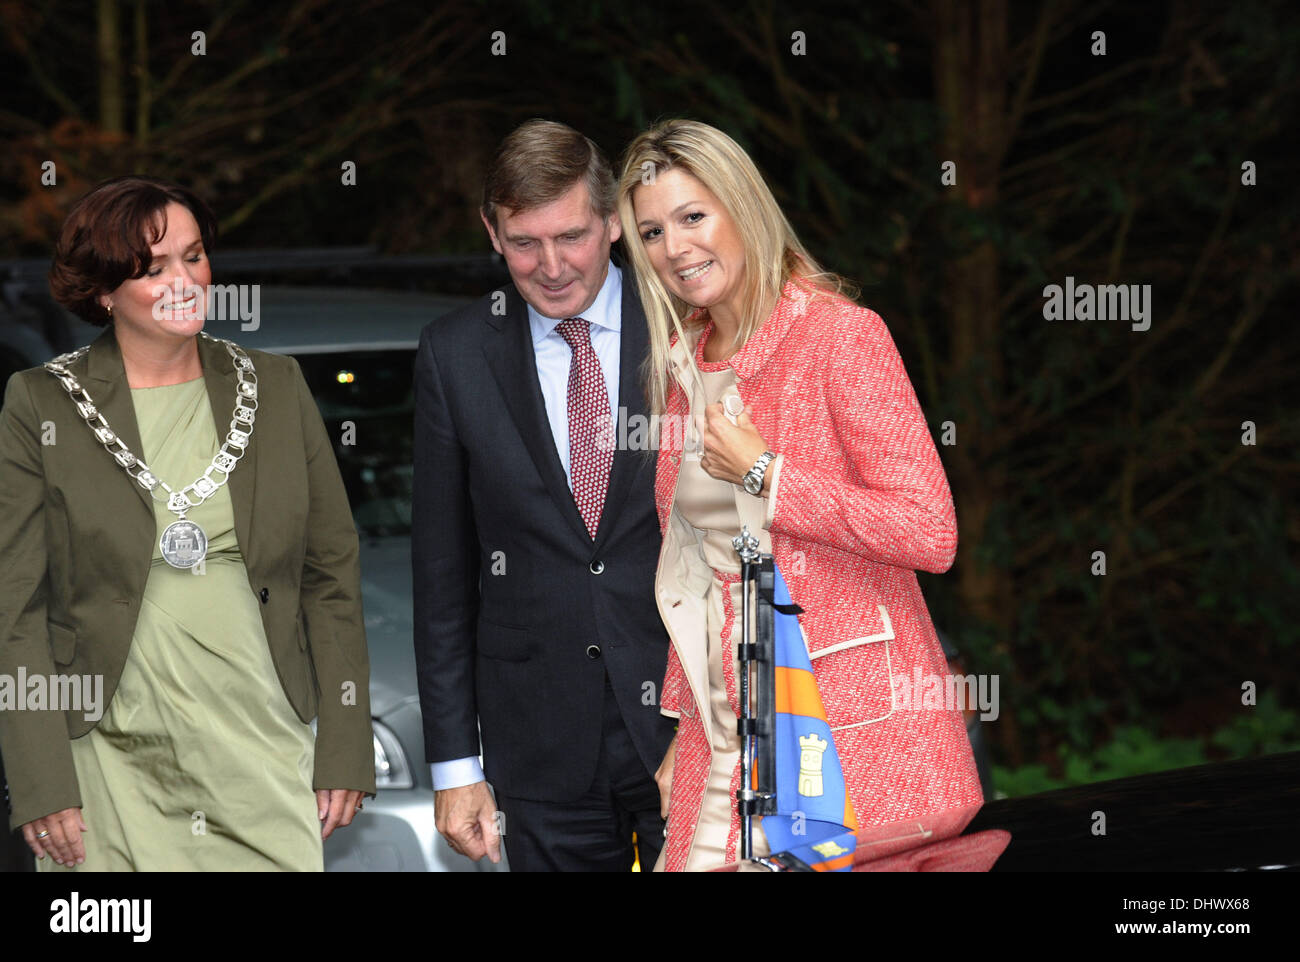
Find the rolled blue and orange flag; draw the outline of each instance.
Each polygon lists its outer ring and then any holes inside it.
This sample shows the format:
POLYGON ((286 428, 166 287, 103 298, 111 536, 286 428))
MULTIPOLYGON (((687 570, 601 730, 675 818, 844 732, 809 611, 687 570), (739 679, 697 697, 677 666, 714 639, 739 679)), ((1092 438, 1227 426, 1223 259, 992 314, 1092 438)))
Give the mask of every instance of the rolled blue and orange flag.
POLYGON ((858 824, 796 614, 784 614, 779 607, 793 605, 783 578, 774 563, 774 635, 776 815, 763 816, 762 827, 772 854, 790 853, 816 871, 851 871, 858 824))

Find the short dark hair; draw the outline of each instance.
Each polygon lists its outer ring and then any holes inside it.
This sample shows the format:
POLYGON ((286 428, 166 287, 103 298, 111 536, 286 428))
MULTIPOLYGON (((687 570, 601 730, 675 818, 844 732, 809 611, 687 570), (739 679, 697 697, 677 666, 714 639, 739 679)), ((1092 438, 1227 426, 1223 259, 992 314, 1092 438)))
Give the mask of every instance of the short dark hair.
POLYGON ((610 216, 616 211, 616 186, 610 165, 595 143, 575 129, 558 122, 534 119, 519 126, 503 140, 489 166, 481 209, 483 215, 496 229, 498 207, 519 211, 540 207, 557 199, 585 177, 593 212, 602 219, 610 216))
POLYGON ((126 280, 144 276, 152 260, 152 248, 165 234, 165 221, 159 216, 171 202, 184 206, 194 215, 205 251, 210 254, 217 238, 217 222, 210 208, 194 193, 170 181, 139 175, 127 175, 102 182, 77 202, 62 225, 48 278, 53 299, 93 326, 107 326, 112 317, 99 302, 100 297, 118 288, 126 280))

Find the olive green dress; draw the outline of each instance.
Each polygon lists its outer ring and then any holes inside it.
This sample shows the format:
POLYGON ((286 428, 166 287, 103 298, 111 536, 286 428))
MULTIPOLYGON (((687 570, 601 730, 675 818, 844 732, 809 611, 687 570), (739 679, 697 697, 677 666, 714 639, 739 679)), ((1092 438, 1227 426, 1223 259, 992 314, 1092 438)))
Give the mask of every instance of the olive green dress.
MULTIPOLYGON (((157 541, 130 652, 112 701, 94 730, 71 743, 86 822, 84 871, 196 871, 323 870, 323 850, 313 788, 314 738, 310 726, 298 719, 279 682, 236 537, 229 486, 225 486, 186 517, 202 526, 210 542, 205 562, 190 571, 172 568, 162 558, 157 541)), ((131 390, 146 464, 177 491, 206 470, 219 444, 203 377, 179 384, 131 390)), ((157 537, 177 516, 156 502, 157 537)), ((61 870, 49 856, 36 863, 43 870, 61 870)))

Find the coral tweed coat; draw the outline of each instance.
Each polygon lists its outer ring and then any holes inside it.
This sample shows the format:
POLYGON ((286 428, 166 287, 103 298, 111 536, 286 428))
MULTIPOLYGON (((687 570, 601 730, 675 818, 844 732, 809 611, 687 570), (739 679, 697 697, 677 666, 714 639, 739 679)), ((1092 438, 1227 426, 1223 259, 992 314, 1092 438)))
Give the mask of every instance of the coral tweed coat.
MULTIPOLYGON (((757 498, 736 487, 737 509, 751 530, 768 529, 774 556, 795 602, 805 610, 799 618, 859 824, 863 828, 982 801, 980 783, 960 710, 896 704, 890 676, 947 676, 947 665, 920 591, 914 569, 940 573, 952 566, 958 534, 950 491, 921 409, 888 330, 876 312, 788 282, 773 314, 727 362, 735 372, 738 393, 752 409, 752 421, 777 458, 768 499, 757 498)), ((671 415, 661 425, 655 496, 664 539, 656 583, 658 605, 673 640, 660 703, 663 714, 679 717, 667 836, 658 867, 672 872, 685 868, 701 807, 711 759, 711 719, 703 628, 710 571, 695 548, 695 533, 672 506, 683 445, 671 415)), ((688 355, 712 325, 690 327, 698 312, 683 325, 689 345, 672 344, 673 368, 665 410, 678 418, 687 414, 688 355)), ((739 825, 733 793, 728 861, 734 861, 739 825)), ((738 758, 731 788, 739 785, 738 758)))

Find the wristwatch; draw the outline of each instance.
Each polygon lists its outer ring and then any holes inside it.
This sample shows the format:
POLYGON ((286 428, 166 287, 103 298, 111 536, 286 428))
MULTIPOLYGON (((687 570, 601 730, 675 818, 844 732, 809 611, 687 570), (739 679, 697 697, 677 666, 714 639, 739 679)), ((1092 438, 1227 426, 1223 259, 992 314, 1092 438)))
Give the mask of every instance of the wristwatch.
POLYGON ((758 496, 762 490, 766 469, 775 456, 771 451, 765 451, 757 459, 754 465, 746 474, 743 479, 743 485, 746 491, 752 495, 758 496))

